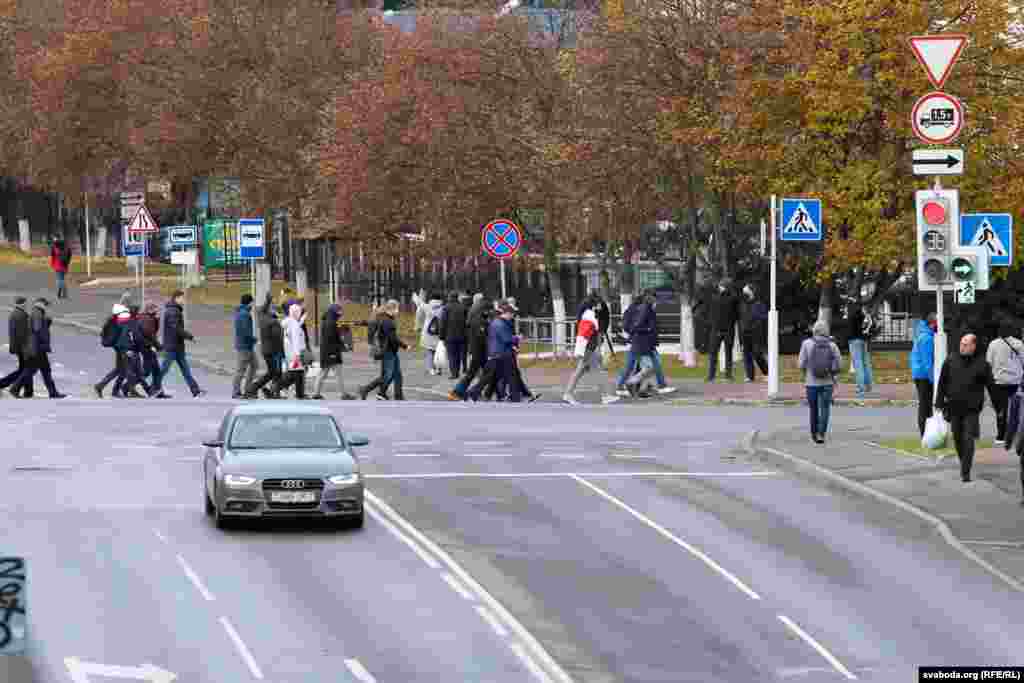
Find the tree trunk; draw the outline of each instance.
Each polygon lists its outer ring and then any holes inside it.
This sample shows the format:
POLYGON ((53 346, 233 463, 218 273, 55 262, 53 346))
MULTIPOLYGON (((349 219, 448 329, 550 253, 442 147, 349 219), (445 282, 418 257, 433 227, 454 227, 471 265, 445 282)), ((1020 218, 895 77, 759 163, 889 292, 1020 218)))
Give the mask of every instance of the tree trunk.
POLYGON ((695 342, 695 329, 693 313, 693 303, 689 292, 682 292, 680 296, 680 347, 679 358, 685 367, 692 368, 697 366, 697 354, 695 342))
POLYGON ((831 327, 833 312, 834 290, 834 284, 830 279, 822 288, 819 303, 818 321, 823 322, 831 327))
POLYGON ((566 307, 561 273, 558 257, 558 247, 556 235, 554 210, 549 209, 545 235, 545 266, 550 294, 554 319, 554 326, 552 334, 555 348, 554 352, 557 358, 567 347, 566 320, 566 307))

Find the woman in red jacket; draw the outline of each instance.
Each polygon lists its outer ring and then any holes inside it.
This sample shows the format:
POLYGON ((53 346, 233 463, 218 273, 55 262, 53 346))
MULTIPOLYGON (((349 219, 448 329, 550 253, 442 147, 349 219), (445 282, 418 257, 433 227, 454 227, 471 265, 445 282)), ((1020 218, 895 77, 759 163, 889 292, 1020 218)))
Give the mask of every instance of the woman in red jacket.
POLYGON ((57 284, 57 298, 67 298, 67 292, 65 278, 71 261, 72 255, 70 248, 66 244, 63 239, 57 239, 52 245, 50 253, 50 265, 56 274, 57 284))

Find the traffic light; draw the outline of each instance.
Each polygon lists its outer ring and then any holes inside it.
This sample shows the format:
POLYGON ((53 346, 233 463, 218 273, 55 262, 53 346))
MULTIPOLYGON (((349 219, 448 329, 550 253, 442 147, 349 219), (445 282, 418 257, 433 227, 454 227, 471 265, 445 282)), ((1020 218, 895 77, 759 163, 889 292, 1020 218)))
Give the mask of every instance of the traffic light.
POLYGON ((959 283, 972 282, 976 291, 983 291, 989 288, 990 255, 988 249, 981 247, 958 247, 952 249, 950 255, 950 268, 952 281, 955 287, 959 283))
POLYGON ((957 190, 943 189, 941 190, 925 190, 916 192, 916 210, 919 289, 923 291, 935 291, 940 285, 948 287, 954 282, 951 262, 953 247, 957 237, 956 232, 960 216, 957 190))

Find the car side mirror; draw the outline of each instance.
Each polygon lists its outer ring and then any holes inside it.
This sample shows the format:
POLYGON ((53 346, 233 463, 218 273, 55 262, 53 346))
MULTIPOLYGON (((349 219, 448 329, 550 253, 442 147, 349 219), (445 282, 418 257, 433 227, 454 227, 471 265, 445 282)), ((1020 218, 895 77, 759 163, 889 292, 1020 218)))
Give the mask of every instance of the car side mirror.
POLYGON ((346 435, 346 440, 349 446, 356 447, 363 447, 369 445, 369 439, 364 435, 351 433, 346 435))
POLYGON ((203 445, 210 448, 220 448, 224 446, 224 442, 221 440, 206 440, 208 441, 203 441, 203 445))

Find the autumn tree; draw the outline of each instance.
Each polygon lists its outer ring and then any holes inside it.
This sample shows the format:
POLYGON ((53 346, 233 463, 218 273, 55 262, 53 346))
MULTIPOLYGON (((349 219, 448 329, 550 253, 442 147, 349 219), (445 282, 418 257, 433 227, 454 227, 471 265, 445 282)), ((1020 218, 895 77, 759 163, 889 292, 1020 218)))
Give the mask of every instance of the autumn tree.
POLYGON ((837 285, 853 300, 860 300, 862 288, 871 284, 874 293, 867 304, 877 305, 900 276, 915 269, 914 232, 914 191, 927 186, 910 172, 911 150, 916 147, 908 116, 915 99, 932 89, 906 43, 911 34, 967 33, 971 42, 945 88, 967 103, 967 124, 959 142, 972 162, 969 172, 958 183, 964 208, 987 209, 998 201, 1019 203, 1019 193, 1013 199, 1012 159, 1017 156, 1012 131, 1021 121, 1018 93, 1024 55, 1018 48, 1019 11, 1004 3, 966 3, 942 0, 925 3, 895 3, 882 0, 815 1, 755 0, 732 25, 745 40, 733 46, 734 64, 741 76, 728 96, 736 123, 736 157, 745 161, 742 182, 779 194, 807 194, 823 199, 826 242, 821 253, 804 252, 789 264, 808 259, 822 289, 819 318, 830 319, 837 285))

